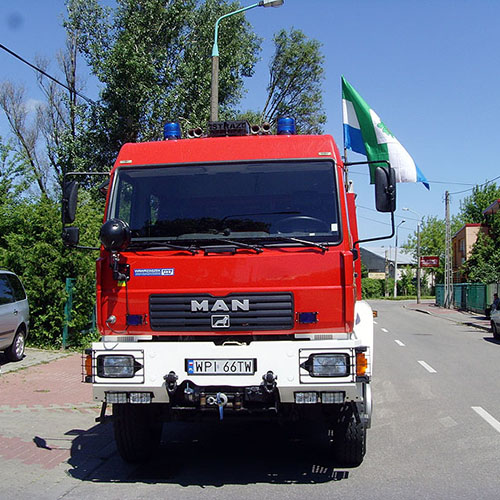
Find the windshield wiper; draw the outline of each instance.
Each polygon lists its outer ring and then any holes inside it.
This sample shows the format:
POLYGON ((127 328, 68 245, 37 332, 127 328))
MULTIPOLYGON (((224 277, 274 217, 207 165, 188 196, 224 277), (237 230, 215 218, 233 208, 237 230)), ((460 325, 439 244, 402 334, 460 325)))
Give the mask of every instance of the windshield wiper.
MULTIPOLYGON (((254 250, 257 253, 262 253, 263 251, 261 247, 259 246, 249 244, 223 238, 213 238, 208 241, 210 241, 232 245, 233 245, 238 248, 254 250)), ((205 247, 201 246, 199 247, 204 250, 206 254, 209 247, 205 247)))
MULTIPOLYGON (((305 246, 310 246, 321 249, 323 253, 327 251, 329 251, 329 247, 320 243, 315 242, 306 240, 304 240, 292 237, 278 236, 273 236, 268 239, 272 240, 276 240, 285 242, 289 242, 298 243, 305 246)), ((263 246, 268 246, 265 244, 263 244, 263 246)))
POLYGON ((163 250, 168 249, 186 251, 194 255, 198 254, 198 250, 189 245, 189 247, 167 243, 168 242, 146 241, 135 241, 130 244, 129 248, 138 247, 139 250, 149 250, 153 249, 158 250, 163 250))

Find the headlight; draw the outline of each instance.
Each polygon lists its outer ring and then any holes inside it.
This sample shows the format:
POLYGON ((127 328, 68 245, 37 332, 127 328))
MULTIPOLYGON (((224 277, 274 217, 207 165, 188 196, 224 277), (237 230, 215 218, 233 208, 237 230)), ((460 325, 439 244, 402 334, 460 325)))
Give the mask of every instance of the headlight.
POLYGON ((342 377, 347 376, 350 372, 349 356, 346 354, 340 354, 326 353, 324 354, 311 354, 305 362, 301 364, 301 367, 308 371, 311 377, 342 377))
POLYGON ((142 366, 136 362, 133 356, 129 355, 103 355, 97 357, 97 373, 99 377, 106 378, 132 378, 135 374, 142 366))

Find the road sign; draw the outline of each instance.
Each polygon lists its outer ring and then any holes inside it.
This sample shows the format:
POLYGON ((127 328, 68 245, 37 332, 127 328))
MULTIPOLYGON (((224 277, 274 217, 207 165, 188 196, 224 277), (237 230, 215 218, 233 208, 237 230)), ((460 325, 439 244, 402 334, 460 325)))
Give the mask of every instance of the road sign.
POLYGON ((425 268, 430 268, 439 267, 439 256, 421 256, 420 259, 420 267, 425 268))

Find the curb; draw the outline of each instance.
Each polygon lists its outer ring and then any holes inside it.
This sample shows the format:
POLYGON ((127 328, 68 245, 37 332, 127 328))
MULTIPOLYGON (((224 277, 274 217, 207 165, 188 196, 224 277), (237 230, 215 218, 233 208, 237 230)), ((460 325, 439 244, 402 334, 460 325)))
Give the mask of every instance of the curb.
POLYGON ((409 308, 406 306, 404 306, 406 309, 426 314, 431 315, 435 317, 442 318, 449 321, 453 322, 457 324, 465 325, 471 327, 482 330, 482 331, 491 332, 491 327, 482 325, 474 322, 469 321, 465 321, 455 320, 451 318, 434 314, 430 311, 419 308, 409 308))
POLYGON ((491 332, 491 327, 486 327, 482 325, 477 324, 472 322, 464 322, 462 324, 476 328, 484 331, 491 332))

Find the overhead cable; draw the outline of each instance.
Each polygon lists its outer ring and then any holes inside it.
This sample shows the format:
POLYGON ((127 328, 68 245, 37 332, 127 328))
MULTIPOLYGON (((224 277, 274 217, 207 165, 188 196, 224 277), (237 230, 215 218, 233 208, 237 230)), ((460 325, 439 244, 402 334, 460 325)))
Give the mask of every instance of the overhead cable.
POLYGON ((29 66, 54 82, 68 90, 70 92, 74 92, 78 96, 85 100, 88 103, 94 106, 98 104, 91 99, 82 94, 75 89, 72 89, 52 76, 23 58, 19 55, 8 48, 2 44, 0 44, 0 48, 4 50, 16 58, 29 66))

